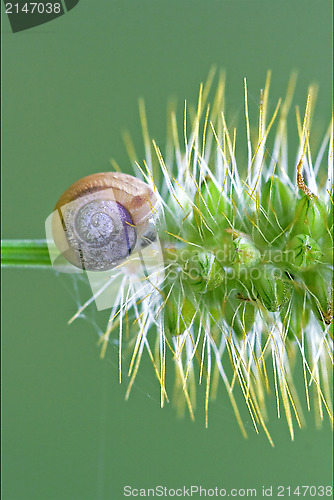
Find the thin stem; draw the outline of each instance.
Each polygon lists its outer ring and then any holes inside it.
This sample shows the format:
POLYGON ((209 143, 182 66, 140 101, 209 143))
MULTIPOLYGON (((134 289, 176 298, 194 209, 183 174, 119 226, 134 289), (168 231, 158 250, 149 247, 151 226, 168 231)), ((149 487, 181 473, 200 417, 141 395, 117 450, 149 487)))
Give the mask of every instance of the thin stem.
POLYGON ((49 247, 46 240, 1 240, 1 266, 4 267, 45 268, 52 268, 52 264, 50 258, 49 247))

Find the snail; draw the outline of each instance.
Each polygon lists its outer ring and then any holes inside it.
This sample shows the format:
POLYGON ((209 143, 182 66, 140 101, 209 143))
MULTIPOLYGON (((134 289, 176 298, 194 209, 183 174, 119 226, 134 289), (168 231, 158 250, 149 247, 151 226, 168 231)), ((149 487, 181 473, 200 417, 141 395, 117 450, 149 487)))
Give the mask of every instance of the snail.
POLYGON ((88 271, 105 271, 113 268, 128 258, 130 254, 146 246, 156 239, 155 223, 154 216, 157 197, 153 191, 145 182, 127 174, 116 172, 106 172, 93 174, 83 178, 74 183, 65 191, 56 204, 52 219, 52 233, 55 244, 65 259, 75 266, 88 271))

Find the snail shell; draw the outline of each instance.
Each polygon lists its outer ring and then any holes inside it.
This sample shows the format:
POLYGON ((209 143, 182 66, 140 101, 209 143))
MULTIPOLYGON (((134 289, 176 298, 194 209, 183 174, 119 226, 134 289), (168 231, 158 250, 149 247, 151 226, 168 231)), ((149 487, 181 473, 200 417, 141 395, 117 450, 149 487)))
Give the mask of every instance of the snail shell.
POLYGON ((153 220, 157 198, 151 188, 144 182, 130 175, 117 172, 107 172, 90 175, 76 182, 67 189, 57 202, 52 220, 52 232, 55 244, 64 257, 75 266, 88 271, 103 271, 111 269, 126 259, 132 252, 145 246, 156 238, 155 228, 153 220))

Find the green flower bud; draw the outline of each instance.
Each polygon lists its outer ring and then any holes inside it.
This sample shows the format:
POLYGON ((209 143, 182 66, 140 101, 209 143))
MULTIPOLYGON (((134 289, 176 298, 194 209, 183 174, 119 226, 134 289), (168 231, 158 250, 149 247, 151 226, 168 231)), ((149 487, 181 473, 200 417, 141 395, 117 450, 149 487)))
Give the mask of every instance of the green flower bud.
POLYGON ((184 330, 188 328, 194 319, 194 317, 196 313, 196 309, 192 302, 187 298, 184 298, 180 315, 179 328, 178 334, 182 333, 184 330))
POLYGON ((298 234, 291 239, 288 243, 286 249, 286 253, 288 261, 295 267, 299 269, 304 270, 312 267, 321 261, 322 253, 319 246, 310 236, 303 234, 298 234))
POLYGON ((194 292, 202 293, 213 290, 223 283, 225 275, 224 270, 213 254, 209 252, 197 252, 192 254, 192 257, 185 263, 183 271, 184 271, 183 277, 194 292))
POLYGON ((261 204, 266 213, 266 220, 270 223, 266 225, 269 231, 271 226, 272 230, 280 227, 284 229, 289 225, 293 217, 294 199, 294 195, 290 187, 284 183, 275 175, 272 180, 271 178, 262 186, 261 197, 261 204))
POLYGON ((195 197, 195 205, 193 208, 193 217, 203 242, 211 247, 216 239, 221 240, 225 230, 229 227, 229 222, 232 218, 232 208, 230 201, 224 193, 216 187, 216 186, 210 179, 208 181, 202 184, 200 193, 197 193, 195 197))
POLYGON ((304 295, 294 292, 289 301, 283 306, 280 312, 281 319, 285 330, 287 334, 290 339, 300 338, 303 331, 308 324, 310 315, 310 311, 308 303, 305 299, 304 295))
POLYGON ((164 326, 166 334, 172 335, 176 331, 178 318, 179 314, 179 308, 174 294, 171 294, 168 298, 165 304, 164 309, 164 326))
POLYGON ((201 197, 198 193, 197 198, 197 205, 200 211, 204 214, 210 213, 213 217, 219 216, 223 214, 229 219, 231 215, 231 205, 229 200, 223 192, 217 188, 217 186, 210 180, 205 182, 207 183, 203 183, 201 187, 201 197))
POLYGON ((325 204, 315 197, 309 197, 308 195, 304 194, 296 204, 295 217, 295 221, 292 230, 291 235, 302 234, 306 234, 317 240, 325 234, 327 230, 327 220, 325 204))
POLYGON ((164 319, 165 333, 169 336, 175 336, 179 335, 185 331, 191 324, 194 319, 196 312, 196 310, 192 302, 187 298, 182 296, 181 292, 179 293, 175 292, 170 295, 167 300, 164 309, 164 319))
POLYGON ((305 283, 310 294, 310 300, 313 307, 313 311, 320 322, 324 322, 326 324, 331 324, 333 317, 333 275, 331 269, 320 269, 305 273, 305 283))
POLYGON ((244 237, 240 237, 234 240, 235 253, 234 263, 238 265, 243 266, 247 268, 253 266, 259 262, 261 257, 260 251, 256 247, 253 242, 248 239, 244 237))
POLYGON ((235 333, 239 337, 244 337, 251 329, 254 323, 256 310, 255 303, 246 299, 240 299, 238 294, 236 297, 231 297, 225 301, 224 301, 223 305, 222 314, 224 318, 229 326, 235 333))
POLYGON ((292 288, 288 280, 279 276, 279 271, 271 267, 266 267, 259 269, 255 269, 258 273, 257 277, 253 271, 252 283, 258 298, 268 311, 273 312, 278 311, 289 299, 292 292, 292 288))

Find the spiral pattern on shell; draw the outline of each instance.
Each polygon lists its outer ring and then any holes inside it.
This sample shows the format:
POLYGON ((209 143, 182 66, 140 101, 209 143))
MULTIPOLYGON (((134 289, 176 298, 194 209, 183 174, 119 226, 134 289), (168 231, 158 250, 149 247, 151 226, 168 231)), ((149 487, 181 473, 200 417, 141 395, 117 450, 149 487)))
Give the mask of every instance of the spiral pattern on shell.
POLYGON ((157 199, 150 187, 142 181, 126 174, 114 172, 108 172, 91 175, 78 181, 68 188, 58 201, 52 223, 52 230, 55 243, 64 257, 75 266, 90 271, 102 271, 109 270, 125 260, 135 249, 137 244, 140 248, 146 245, 144 234, 148 234, 147 242, 155 240, 150 221, 157 199))

